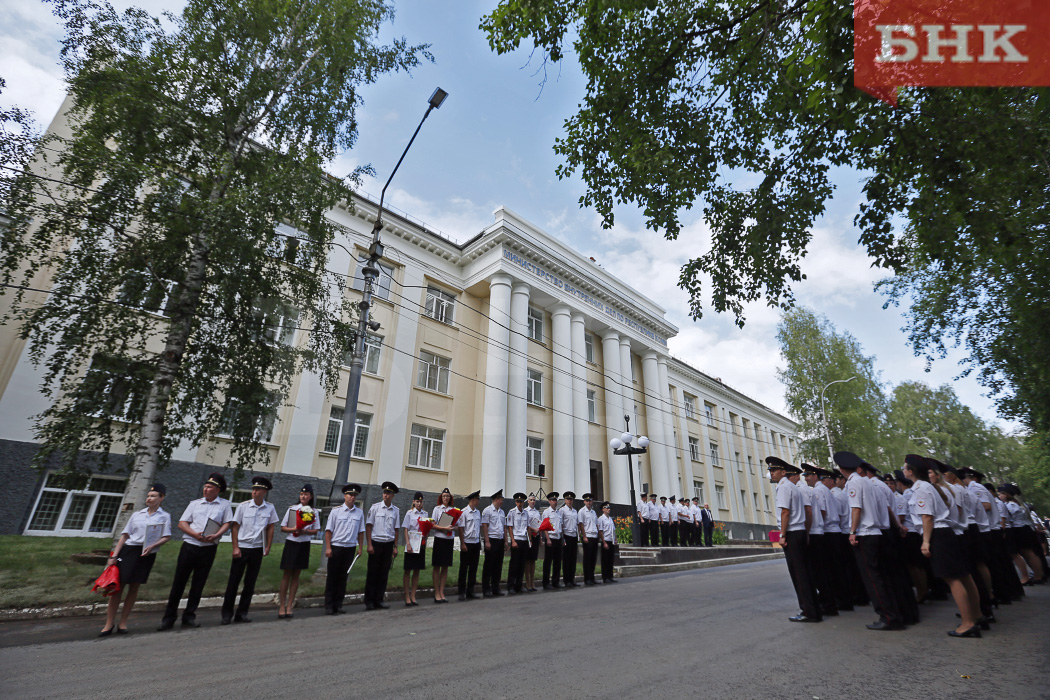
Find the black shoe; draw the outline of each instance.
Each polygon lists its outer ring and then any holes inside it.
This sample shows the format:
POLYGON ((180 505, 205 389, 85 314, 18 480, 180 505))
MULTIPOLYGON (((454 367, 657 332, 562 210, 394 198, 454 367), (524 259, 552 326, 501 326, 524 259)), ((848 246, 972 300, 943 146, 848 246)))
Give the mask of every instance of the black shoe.
POLYGON ((435 603, 440 604, 444 604, 448 602, 448 600, 446 599, 442 599, 438 600, 435 600, 435 603))
POLYGON ((981 632, 978 626, 976 625, 961 633, 951 630, 947 632, 948 636, 963 638, 981 638, 981 632))
POLYGON ((406 601, 405 603, 405 607, 412 607, 412 603, 406 601))
POLYGON ((837 607, 839 611, 854 611, 854 606, 852 605, 841 605, 837 607))
POLYGON ((478 596, 473 593, 467 593, 465 597, 469 600, 473 600, 478 598, 478 596))
POLYGON ((896 631, 905 629, 903 624, 890 624, 880 620, 874 623, 866 625, 867 629, 875 631, 896 631))
POLYGON ((789 617, 789 621, 795 622, 808 623, 815 623, 823 621, 818 617, 810 617, 800 614, 795 616, 789 617))
POLYGON ((158 632, 170 630, 174 627, 174 622, 170 621, 163 621, 157 628, 158 632))
POLYGON ((116 628, 116 634, 121 635, 125 635, 129 633, 129 630, 126 628, 118 628, 120 627, 116 628))
MULTIPOLYGON (((233 619, 229 618, 222 618, 221 623, 221 625, 230 625, 233 619)), ((185 627, 185 622, 184 625, 185 627)))
POLYGON ((197 622, 194 620, 183 620, 181 626, 184 628, 197 628, 201 627, 201 623, 197 622))
POLYGON ((543 590, 551 590, 551 585, 549 584, 543 584, 543 590))
POLYGON ((596 585, 595 581, 585 580, 584 583, 585 586, 589 586, 596 585))
POLYGON ((326 615, 335 615, 336 613, 337 612, 333 609, 327 609, 326 607, 325 611, 324 611, 326 615))
POLYGON ((376 608, 381 609, 389 609, 390 606, 385 603, 381 602, 376 604, 376 608))
POLYGON ((365 605, 365 609, 368 610, 373 610, 375 609, 375 605, 371 602, 366 602, 365 605))
POLYGON ((603 581, 603 583, 618 583, 618 581, 617 580, 613 578, 609 578, 609 579, 603 581))
POLYGON ((336 609, 336 613, 341 615, 342 614, 347 614, 348 611, 344 608, 341 607, 336 609))
POLYGON ((822 616, 838 616, 838 610, 835 608, 828 609, 822 609, 822 616))
POLYGON ((458 596, 458 600, 460 601, 464 601, 468 598, 467 597, 465 594, 459 594, 458 596))
POLYGON ((990 624, 987 618, 982 617, 978 619, 977 624, 981 630, 986 631, 990 631, 990 624))
POLYGON ((484 597, 482 598, 490 598, 494 596, 489 592, 483 592, 482 596, 484 597))
POLYGON ((417 606, 420 604, 416 601, 412 601, 411 605, 413 606, 417 606))
POLYGON ((234 622, 237 623, 250 623, 252 620, 246 616, 239 616, 234 618, 234 622))
POLYGON ((114 633, 114 628, 109 628, 111 629, 101 631, 98 635, 99 638, 102 638, 110 636, 114 633))
POLYGON ((558 583, 556 582, 551 584, 551 588, 554 589, 560 589, 562 586, 558 583))
POLYGON ((581 586, 574 581, 570 581, 572 582, 567 582, 566 581, 565 586, 571 588, 577 587, 581 586))

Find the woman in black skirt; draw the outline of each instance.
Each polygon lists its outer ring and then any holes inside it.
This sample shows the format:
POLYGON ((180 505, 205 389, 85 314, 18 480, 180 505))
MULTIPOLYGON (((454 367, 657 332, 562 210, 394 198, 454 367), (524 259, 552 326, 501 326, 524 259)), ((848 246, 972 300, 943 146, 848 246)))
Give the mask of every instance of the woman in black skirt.
POLYGON ((920 468, 914 455, 909 455, 904 468, 905 476, 915 480, 909 505, 913 512, 919 514, 922 520, 922 554, 930 560, 933 575, 944 580, 948 585, 960 615, 960 625, 955 629, 947 632, 950 637, 981 637, 980 626, 982 620, 978 606, 978 593, 970 575, 966 549, 963 540, 952 529, 953 522, 965 522, 965 515, 956 503, 951 490, 940 484, 940 476, 936 468, 920 468))
POLYGON ((441 526, 437 525, 442 515, 453 508, 453 497, 449 489, 445 488, 439 495, 437 504, 433 510, 432 515, 435 524, 433 528, 435 535, 432 557, 434 596, 434 603, 446 603, 445 588, 449 568, 453 560, 453 526, 441 526))
POLYGON ((299 493, 299 503, 289 508, 281 524, 281 531, 287 534, 280 564, 283 573, 279 588, 279 608, 278 617, 283 620, 292 618, 301 571, 308 568, 313 537, 320 530, 320 515, 314 507, 314 490, 312 484, 305 484, 299 493), (304 518, 311 522, 302 522, 304 518), (299 512, 302 516, 296 517, 299 512))
POLYGON ((171 538, 171 519, 169 514, 160 507, 166 495, 166 488, 160 483, 153 485, 147 495, 145 508, 132 515, 122 532, 106 566, 116 564, 120 573, 121 589, 109 597, 106 623, 98 637, 106 637, 113 633, 122 593, 126 590, 123 612, 116 630, 117 634, 126 634, 128 618, 135 603, 140 585, 146 583, 156 558, 156 551, 171 538))
POLYGON ((423 496, 422 492, 416 492, 413 498, 412 509, 407 512, 402 522, 402 526, 405 548, 403 586, 405 603, 406 607, 417 606, 416 595, 419 578, 419 572, 425 568, 426 539, 421 537, 417 547, 413 546, 410 540, 411 533, 420 531, 420 519, 425 520, 428 516, 422 507, 423 503, 423 496))

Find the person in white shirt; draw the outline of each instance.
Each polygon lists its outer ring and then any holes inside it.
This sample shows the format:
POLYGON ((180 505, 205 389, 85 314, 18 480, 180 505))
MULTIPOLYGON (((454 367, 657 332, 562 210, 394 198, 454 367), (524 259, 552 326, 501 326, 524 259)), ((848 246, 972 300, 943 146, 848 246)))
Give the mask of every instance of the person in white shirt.
POLYGON ((817 590, 819 607, 823 616, 837 616, 838 612, 833 581, 834 568, 829 551, 828 541, 825 536, 825 523, 828 518, 828 506, 823 487, 819 480, 824 471, 811 465, 802 463, 804 483, 798 485, 808 499, 811 510, 811 523, 809 531, 807 552, 811 578, 817 590))
POLYGON ((257 476, 252 479, 251 500, 239 504, 232 520, 232 555, 231 566, 221 614, 222 625, 251 622, 248 613, 263 558, 269 554, 272 544, 275 526, 279 519, 273 505, 266 500, 266 495, 272 488, 272 483, 264 477, 257 476), (240 600, 235 613, 234 606, 242 578, 244 582, 240 600))
POLYGON ((397 555, 397 527, 400 520, 400 512, 398 507, 392 504, 392 498, 400 491, 393 482, 387 481, 382 483, 382 501, 371 505, 365 520, 365 539, 369 556, 367 568, 365 594, 364 598, 366 610, 388 609, 389 605, 384 602, 389 573, 393 560, 397 555))
MULTIPOLYGON (((649 494, 650 499, 647 508, 646 514, 650 546, 655 547, 660 547, 659 510, 658 497, 656 493, 649 494)), ((594 553, 597 554, 596 548, 594 553)))
POLYGON ((614 560, 616 545, 615 525, 611 516, 611 504, 606 500, 602 505, 602 513, 597 520, 597 524, 601 546, 601 572, 603 584, 608 583, 616 583, 614 576, 614 560))
MULTIPOLYGON (((703 546, 702 538, 704 534, 703 519, 703 508, 701 508, 699 501, 699 497, 694 496, 690 508, 691 513, 693 516, 693 525, 691 531, 690 545, 697 547, 703 546)), ((713 519, 711 525, 713 529, 713 519)))
POLYGON ((981 574, 978 564, 983 564, 983 556, 980 552, 978 536, 979 530, 976 510, 979 504, 970 490, 963 484, 957 469, 950 465, 930 459, 936 464, 942 481, 952 491, 957 507, 957 523, 955 531, 963 545, 966 554, 965 558, 971 578, 978 593, 980 611, 983 619, 982 626, 987 629, 987 622, 995 622, 990 588, 981 574))
POLYGON ((356 499, 362 490, 358 484, 350 483, 341 487, 345 503, 333 509, 326 524, 324 539, 325 554, 328 559, 324 604, 326 614, 333 615, 346 613, 343 607, 349 570, 357 556, 363 554, 364 544, 365 518, 363 511, 356 505, 356 499))
POLYGON ((299 582, 300 573, 309 567, 311 544, 313 538, 320 530, 320 513, 313 507, 314 489, 312 484, 306 483, 299 493, 299 503, 289 508, 281 524, 281 532, 287 533, 280 565, 283 573, 279 588, 279 604, 278 619, 292 619, 299 582))
POLYGON ((844 535, 841 530, 841 504, 833 491, 836 487, 836 477, 834 472, 824 469, 819 469, 820 481, 813 488, 823 495, 823 501, 827 509, 827 516, 824 521, 826 552, 826 560, 831 568, 830 577, 834 592, 836 609, 840 611, 853 609, 852 596, 844 566, 847 557, 853 559, 844 535))
POLYGON ((529 552, 526 558, 525 585, 527 591, 534 592, 538 590, 535 586, 535 570, 540 548, 539 533, 538 529, 541 521, 540 514, 536 507, 536 497, 531 492, 527 499, 525 511, 528 515, 529 521, 530 543, 529 552))
POLYGON ((565 491, 563 495, 564 504, 558 511, 562 518, 563 556, 563 566, 562 571, 564 586, 569 587, 577 587, 578 585, 575 581, 576 574, 578 539, 578 513, 574 506, 575 495, 573 491, 565 491))
POLYGON ((526 495, 522 492, 517 492, 513 497, 515 504, 507 515, 507 538, 510 548, 510 562, 508 571, 507 594, 514 595, 524 593, 523 582, 525 570, 525 562, 528 556, 530 546, 529 515, 525 509, 525 503, 526 495))
POLYGON ((780 541, 784 551, 790 576, 801 612, 789 618, 790 621, 813 623, 822 621, 815 588, 809 573, 807 561, 807 536, 808 506, 802 493, 795 484, 791 482, 790 476, 799 476, 801 469, 775 456, 765 458, 771 482, 776 484, 776 495, 777 521, 780 525, 780 541))
POLYGON ((140 585, 147 582, 159 548, 171 539, 171 517, 161 506, 166 495, 166 487, 156 482, 147 493, 146 507, 132 515, 122 532, 106 566, 116 565, 120 573, 120 589, 109 597, 105 624, 98 636, 103 637, 111 635, 115 630, 117 634, 126 634, 128 618, 136 601, 140 585), (122 595, 124 606, 119 625, 115 626, 122 595))
MULTIPOLYGON (((596 585, 595 573, 598 551, 598 545, 597 516, 592 506, 592 497, 590 493, 583 494, 584 506, 579 512, 579 528, 582 542, 583 556, 583 572, 585 585, 596 585)), ((650 514, 659 507, 655 502, 655 495, 651 495, 653 499, 650 504, 650 514)))
POLYGON ((180 551, 166 608, 158 632, 172 628, 178 615, 178 609, 186 584, 190 582, 187 604, 182 616, 182 626, 188 628, 201 627, 195 618, 202 593, 215 558, 218 540, 230 529, 233 515, 229 501, 218 496, 226 490, 226 481, 221 473, 213 472, 202 487, 203 498, 190 502, 180 518, 178 528, 183 534, 183 544, 180 551))
POLYGON ((661 537, 661 546, 665 547, 669 546, 670 538, 670 511, 667 502, 667 496, 660 496, 660 503, 658 507, 659 528, 661 537))
POLYGON ((483 597, 499 597, 505 595, 500 589, 505 546, 506 517, 502 510, 503 492, 501 488, 490 497, 490 505, 483 510, 481 521, 481 536, 484 547, 485 557, 482 575, 482 587, 483 597))
POLYGON ((426 542, 420 536, 420 542, 414 547, 411 542, 413 533, 421 532, 420 521, 428 518, 427 513, 422 508, 423 494, 417 491, 413 497, 412 508, 407 511, 401 525, 405 550, 404 559, 403 590, 406 607, 417 606, 416 593, 418 588, 419 572, 425 568, 426 542))
POLYGON ((561 588, 560 580, 562 557, 562 541, 561 518, 558 512, 557 504, 559 497, 558 492, 550 492, 548 496, 549 507, 542 512, 542 520, 549 521, 551 529, 542 531, 545 548, 543 570, 543 589, 547 590, 561 588))
POLYGON ((448 570, 453 561, 454 525, 442 526, 437 524, 446 513, 454 508, 454 500, 451 492, 446 486, 438 496, 438 501, 432 512, 431 517, 435 522, 433 527, 434 537, 432 556, 434 595, 435 604, 448 603, 445 594, 445 587, 448 575, 448 570))
POLYGON ((645 547, 650 546, 649 539, 649 531, 647 514, 648 512, 648 493, 640 493, 637 509, 637 514, 640 537, 640 546, 645 547))
POLYGON ((667 508, 668 512, 669 534, 667 546, 676 546, 679 540, 679 507, 676 501, 676 496, 671 495, 668 500, 667 508))
POLYGON ((1020 488, 1013 484, 1005 484, 998 487, 998 497, 1005 504, 1007 513, 1006 524, 1006 539, 1008 550, 1017 568, 1023 586, 1034 585, 1034 581, 1042 580, 1044 573, 1040 559, 1036 554, 1030 535, 1031 530, 1030 526, 1031 522, 1021 498, 1020 488), (1029 566, 1033 574, 1029 577, 1028 570, 1029 566))
POLYGON ((477 581, 477 572, 480 559, 481 513, 478 509, 480 497, 480 491, 475 491, 467 496, 468 503, 457 522, 457 529, 460 540, 460 566, 458 574, 458 600, 476 599, 475 588, 477 581))

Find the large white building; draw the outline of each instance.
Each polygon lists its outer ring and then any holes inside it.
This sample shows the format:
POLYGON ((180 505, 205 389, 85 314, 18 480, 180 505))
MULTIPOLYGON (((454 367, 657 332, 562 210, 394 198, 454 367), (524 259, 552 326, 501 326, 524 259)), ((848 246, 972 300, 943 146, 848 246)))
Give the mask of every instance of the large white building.
MULTIPOLYGON (((636 489, 709 501, 717 519, 736 524, 739 537, 773 524, 773 489, 765 477, 764 458, 771 454, 790 460, 796 451, 794 422, 668 353, 667 340, 678 333, 659 304, 508 209, 499 208, 491 225, 461 245, 404 216, 384 212, 386 252, 372 312, 381 329, 369 339, 349 480, 374 485, 390 479, 409 491, 495 492, 588 491, 622 505, 631 502, 627 458, 613 455, 608 442, 625 430, 624 415, 629 415, 631 432, 651 438, 648 454, 634 459, 636 489)), ((121 502, 121 476, 101 473, 82 488, 66 489, 59 479, 27 470, 33 448, 30 418, 45 408, 40 375, 11 327, 0 329, 0 454, 0 476, 21 486, 0 505, 4 532, 103 534, 121 502)), ((292 494, 305 479, 322 483, 333 479, 349 368, 345 368, 341 390, 329 397, 309 372, 298 376, 284 405, 264 430, 271 457, 267 471, 292 494)), ((344 250, 336 246, 328 268, 354 276, 356 289, 378 206, 365 197, 329 213, 348 232, 344 250)), ((211 464, 224 464, 229 442, 217 434, 212 445, 176 452, 171 470, 185 471, 186 491, 176 503, 198 496, 201 476, 211 464)), ((179 483, 181 476, 169 470, 162 480, 179 483)))

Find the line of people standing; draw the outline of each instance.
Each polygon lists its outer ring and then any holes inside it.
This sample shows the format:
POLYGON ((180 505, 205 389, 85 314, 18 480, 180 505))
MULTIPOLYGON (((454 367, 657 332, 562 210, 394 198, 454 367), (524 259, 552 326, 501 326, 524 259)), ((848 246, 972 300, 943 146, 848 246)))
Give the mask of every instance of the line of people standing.
POLYGON ((804 464, 799 468, 773 456, 766 459, 771 479, 776 485, 776 501, 781 541, 801 612, 790 620, 813 623, 870 602, 879 617, 866 628, 881 631, 901 630, 920 621, 919 606, 929 600, 955 600, 960 622, 948 635, 955 637, 979 637, 996 622, 995 608, 1022 600, 1025 586, 1044 579, 1043 542, 1016 486, 1008 484, 995 489, 982 483, 985 475, 971 468, 958 469, 932 458, 908 454, 902 468, 884 476, 868 462, 849 452, 835 453, 836 472, 804 464))
POLYGON ((699 497, 693 497, 692 502, 684 496, 679 500, 675 495, 658 497, 655 493, 650 494, 642 493, 637 509, 637 515, 640 526, 641 546, 658 547, 680 546, 685 547, 713 546, 714 517, 708 504, 699 505, 699 497))

